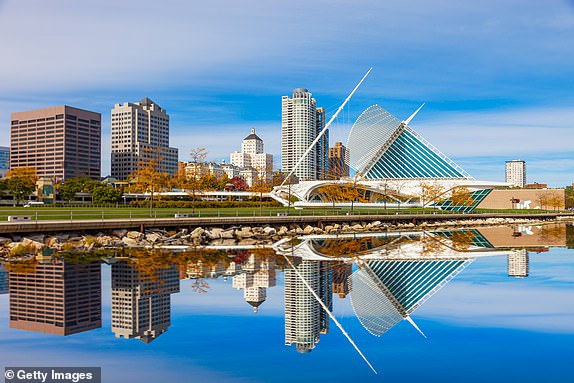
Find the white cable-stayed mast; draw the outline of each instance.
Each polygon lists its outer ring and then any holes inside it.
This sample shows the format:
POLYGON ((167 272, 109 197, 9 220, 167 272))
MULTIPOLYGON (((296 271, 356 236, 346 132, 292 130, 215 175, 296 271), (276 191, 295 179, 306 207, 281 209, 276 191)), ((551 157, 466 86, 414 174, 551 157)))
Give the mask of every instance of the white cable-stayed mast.
POLYGON ((372 70, 372 66, 366 73, 360 81, 348 96, 330 119, 325 126, 298 161, 294 167, 293 167, 288 175, 281 184, 282 187, 290 178, 303 161, 327 130, 332 123, 337 117, 339 113, 343 110, 345 106, 372 70))

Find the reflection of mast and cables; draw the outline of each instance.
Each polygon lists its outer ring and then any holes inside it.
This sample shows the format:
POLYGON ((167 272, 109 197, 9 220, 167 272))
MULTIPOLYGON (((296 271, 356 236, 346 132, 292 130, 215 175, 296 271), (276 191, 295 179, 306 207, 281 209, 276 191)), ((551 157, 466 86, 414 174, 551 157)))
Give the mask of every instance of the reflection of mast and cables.
POLYGON ((287 256, 283 255, 286 260, 299 279, 314 298, 321 306, 323 310, 327 313, 329 317, 337 326, 343 334, 374 373, 376 374, 378 373, 358 347, 336 318, 331 311, 319 296, 316 291, 312 288, 307 280, 303 276, 298 269, 293 263, 287 256))

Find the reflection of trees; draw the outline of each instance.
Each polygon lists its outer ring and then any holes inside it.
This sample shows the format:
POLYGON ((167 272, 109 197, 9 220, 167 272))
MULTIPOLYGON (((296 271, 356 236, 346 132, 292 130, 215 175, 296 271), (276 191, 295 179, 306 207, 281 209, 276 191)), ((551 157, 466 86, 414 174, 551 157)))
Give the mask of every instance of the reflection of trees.
POLYGON ((10 272, 26 274, 32 274, 36 272, 36 259, 30 259, 28 260, 20 260, 7 262, 5 265, 5 269, 10 272))
POLYGON ((422 255, 434 254, 444 249, 445 245, 434 237, 425 233, 420 239, 420 241, 422 245, 422 255))
POLYGON ((311 240, 312 246, 315 250, 328 257, 336 257, 355 256, 365 252, 385 245, 397 239, 394 237, 362 237, 360 238, 329 238, 317 240, 311 240))
POLYGON ((470 230, 463 230, 461 231, 455 231, 451 232, 451 236, 452 246, 455 250, 463 251, 468 249, 472 245, 474 240, 476 236, 476 233, 470 230))
POLYGON ((207 293, 210 287, 207 281, 203 278, 195 278, 193 282, 191 288, 192 291, 198 293, 207 293))
POLYGON ((545 225, 541 227, 538 233, 541 243, 545 243, 552 244, 557 242, 561 242, 561 239, 565 237, 567 233, 565 225, 555 224, 551 224, 549 225, 545 225))
POLYGON ((574 225, 570 224, 566 224, 565 227, 566 243, 568 248, 574 248, 574 225))
POLYGON ((435 233, 435 235, 430 236, 426 236, 428 242, 434 241, 438 244, 439 248, 432 246, 428 246, 429 251, 435 252, 446 247, 450 248, 457 251, 466 251, 472 246, 477 235, 473 230, 456 230, 454 231, 450 231, 435 233), (446 239, 449 242, 445 242, 446 239))

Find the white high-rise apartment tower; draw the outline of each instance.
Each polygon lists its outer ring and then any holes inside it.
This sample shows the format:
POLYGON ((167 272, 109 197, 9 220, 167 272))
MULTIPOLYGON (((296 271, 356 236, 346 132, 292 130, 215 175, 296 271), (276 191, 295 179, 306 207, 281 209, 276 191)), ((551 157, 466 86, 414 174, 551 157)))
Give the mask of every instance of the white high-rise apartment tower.
MULTIPOLYGON (((316 101, 308 90, 303 88, 297 88, 292 92, 292 97, 282 96, 282 171, 287 172, 291 171, 324 127, 325 123, 325 108, 317 108, 316 101)), ((295 171, 294 175, 301 181, 321 179, 325 179, 328 172, 328 131, 317 143, 295 171)))
POLYGON ((120 180, 125 180, 143 163, 154 159, 157 163, 157 171, 165 172, 172 176, 177 172, 178 158, 178 149, 169 147, 169 116, 164 109, 147 97, 138 102, 132 103, 116 104, 112 110, 111 124, 112 132, 111 140, 112 144, 111 153, 111 176, 120 180))
POLYGON ((506 161, 505 181, 519 187, 523 187, 526 183, 526 168, 525 161, 519 160, 513 160, 511 161, 506 161))

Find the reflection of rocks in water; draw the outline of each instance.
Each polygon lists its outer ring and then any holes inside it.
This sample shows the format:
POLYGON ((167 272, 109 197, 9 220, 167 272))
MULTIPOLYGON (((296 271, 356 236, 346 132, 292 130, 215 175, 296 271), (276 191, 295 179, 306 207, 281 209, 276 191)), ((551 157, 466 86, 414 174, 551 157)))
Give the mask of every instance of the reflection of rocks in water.
MULTIPOLYGON (((228 246, 269 245, 283 238, 311 234, 315 235, 398 231, 402 230, 431 229, 437 230, 448 227, 508 225, 536 225, 544 223, 544 220, 520 218, 476 218, 468 219, 464 216, 456 216, 434 222, 435 217, 429 221, 424 221, 424 216, 417 218, 417 223, 403 222, 360 221, 361 217, 357 216, 357 222, 333 223, 318 227, 307 224, 273 225, 256 226, 244 225, 231 228, 209 227, 197 227, 192 230, 186 228, 177 230, 147 229, 144 233, 124 230, 112 230, 107 233, 99 233, 95 235, 73 232, 56 234, 20 236, 14 235, 10 238, 4 237, 0 238, 0 257, 8 258, 16 251, 37 251, 44 247, 49 247, 55 250, 85 251, 101 248, 135 248, 173 246, 197 246, 211 245, 228 246)), ((344 246, 334 252, 338 254, 349 254, 356 250, 361 251, 363 246, 352 243, 347 250, 344 246)), ((544 234, 548 238, 565 237, 565 234, 556 233, 548 229, 544 234)), ((325 246, 325 254, 329 254, 329 246, 325 246)), ((557 238, 562 242, 566 239, 557 238)))

